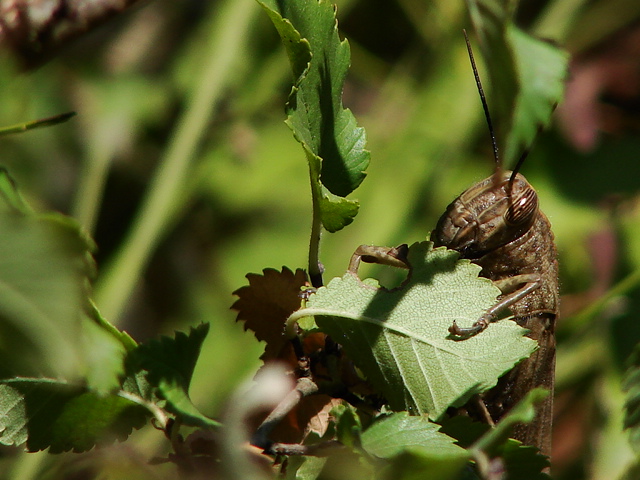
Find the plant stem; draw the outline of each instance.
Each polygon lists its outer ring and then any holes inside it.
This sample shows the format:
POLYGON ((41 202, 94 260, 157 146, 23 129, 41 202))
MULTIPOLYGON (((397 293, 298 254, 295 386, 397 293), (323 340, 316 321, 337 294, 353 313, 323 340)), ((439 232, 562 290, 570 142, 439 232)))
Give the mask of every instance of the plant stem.
POLYGON ((3 478, 10 480, 35 480, 41 477, 43 471, 48 471, 47 467, 51 467, 51 455, 44 451, 36 452, 31 452, 21 451, 13 458, 14 462, 3 473, 3 478))
POLYGON ((93 234, 109 168, 113 156, 113 152, 103 148, 97 148, 93 145, 91 145, 86 163, 83 168, 72 213, 72 216, 77 219, 87 232, 93 234))
POLYGON ((51 126, 65 122, 77 114, 74 111, 65 113, 46 118, 0 128, 0 136, 10 134, 19 133, 37 128, 51 126))
POLYGON ((216 13, 216 18, 211 27, 211 41, 208 50, 209 54, 192 96, 187 99, 187 107, 178 124, 141 207, 127 236, 112 262, 108 265, 97 288, 96 297, 104 316, 114 324, 118 324, 126 304, 148 260, 177 214, 177 206, 185 204, 185 183, 214 110, 221 99, 221 95, 245 42, 248 38, 254 16, 258 11, 257 5, 251 0, 226 0, 216 13))
POLYGON ((263 449, 268 449, 270 445, 268 436, 271 432, 300 402, 304 397, 318 393, 319 387, 311 378, 304 377, 297 380, 296 386, 276 407, 261 424, 251 439, 251 444, 263 449))
MULTIPOLYGON (((313 204, 311 236, 310 235, 309 257, 308 270, 311 283, 313 287, 318 288, 324 285, 322 276, 323 272, 323 268, 320 262, 319 253, 322 228, 320 213, 319 199, 313 195, 313 184, 312 186, 313 204)), ((314 181, 312 177, 311 182, 314 181)))
POLYGON ((164 430, 166 429, 168 422, 168 418, 164 411, 152 402, 146 401, 141 397, 125 391, 120 391, 116 394, 120 397, 130 401, 139 405, 145 408, 151 412, 154 416, 157 421, 159 426, 164 430))

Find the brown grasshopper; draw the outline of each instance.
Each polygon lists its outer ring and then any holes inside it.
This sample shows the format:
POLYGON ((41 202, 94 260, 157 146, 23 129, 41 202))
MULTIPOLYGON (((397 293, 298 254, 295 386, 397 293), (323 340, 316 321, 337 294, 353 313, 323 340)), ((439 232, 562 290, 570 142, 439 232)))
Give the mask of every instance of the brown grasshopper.
MULTIPOLYGON (((558 268, 551 226, 546 216, 539 210, 537 193, 518 171, 529 152, 522 155, 513 171, 502 170, 490 115, 469 42, 465 32, 469 55, 488 125, 497 168, 493 175, 469 188, 450 204, 430 236, 435 245, 457 250, 461 257, 472 261, 482 267, 480 275, 492 280, 502 293, 495 305, 489 309, 470 327, 462 328, 454 323, 449 329, 452 336, 462 339, 479 333, 508 309, 517 323, 530 331, 527 335, 538 342, 538 350, 502 377, 494 388, 482 395, 478 405, 468 404, 468 413, 492 424, 496 422, 534 387, 544 387, 553 392, 555 361, 555 323, 559 307, 558 268)), ((533 423, 516 427, 513 437, 526 444, 538 447, 543 454, 551 455, 552 392, 540 409, 533 423)), ((379 263, 405 268, 404 253, 405 246, 394 248, 361 246, 355 252, 349 269, 355 272, 360 261, 379 263)))

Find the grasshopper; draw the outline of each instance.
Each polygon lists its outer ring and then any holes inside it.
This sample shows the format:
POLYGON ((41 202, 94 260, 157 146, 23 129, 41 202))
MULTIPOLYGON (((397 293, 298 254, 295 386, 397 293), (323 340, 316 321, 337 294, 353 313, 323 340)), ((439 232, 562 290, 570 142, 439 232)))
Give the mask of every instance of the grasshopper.
MULTIPOLYGON (((482 267, 480 275, 493 281, 502 293, 496 304, 489 309, 470 327, 461 328, 455 323, 448 329, 452 336, 461 340, 469 336, 479 334, 508 309, 512 312, 514 320, 521 326, 529 330, 528 336, 538 342, 540 348, 501 378, 496 386, 482 395, 477 405, 470 403, 467 407, 467 413, 491 424, 495 423, 531 390, 536 387, 544 387, 553 392, 555 363, 555 326, 559 305, 558 270, 555 246, 549 220, 539 209, 537 192, 518 171, 529 152, 522 154, 513 171, 506 171, 502 169, 490 115, 468 38, 465 32, 469 56, 488 125, 497 168, 494 174, 469 188, 453 201, 439 220, 431 236, 435 246, 443 246, 458 251, 462 258, 468 259, 482 267)), ((530 424, 517 426, 513 437, 528 445, 538 447, 543 454, 551 455, 552 393, 540 408, 535 420, 530 424)), ((355 273, 360 261, 409 268, 404 259, 406 249, 404 245, 393 249, 362 245, 355 251, 349 269, 355 273)))

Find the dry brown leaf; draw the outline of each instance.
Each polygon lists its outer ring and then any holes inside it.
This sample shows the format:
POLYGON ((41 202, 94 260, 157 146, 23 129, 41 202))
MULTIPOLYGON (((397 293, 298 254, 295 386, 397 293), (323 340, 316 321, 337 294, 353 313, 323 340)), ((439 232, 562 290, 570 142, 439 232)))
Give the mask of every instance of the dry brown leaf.
POLYGON ((316 412, 309 419, 306 425, 304 437, 312 433, 321 438, 325 435, 332 419, 330 413, 333 408, 341 404, 344 400, 328 397, 325 399, 319 398, 314 410, 309 410, 316 412))
POLYGON ((283 266, 282 271, 271 269, 264 269, 262 275, 250 273, 245 276, 250 283, 232 293, 240 298, 230 307, 238 312, 236 320, 245 322, 245 330, 253 331, 257 339, 266 342, 265 352, 261 358, 265 361, 269 359, 281 358, 288 360, 290 347, 284 335, 284 328, 286 319, 301 306, 300 290, 307 282, 306 273, 301 269, 297 269, 295 273, 283 266))
POLYGON ((297 443, 303 443, 305 439, 311 432, 321 437, 325 434, 330 422, 329 414, 332 408, 343 401, 323 394, 321 395, 314 395, 303 398, 297 406, 279 423, 271 434, 270 439, 276 442, 296 444, 297 443))
MULTIPOLYGON (((284 361, 294 369, 299 365, 291 344, 284 335, 285 320, 301 306, 300 290, 308 282, 305 272, 299 268, 295 273, 283 266, 283 270, 265 269, 262 274, 247 274, 249 285, 242 287, 233 293, 240 298, 233 304, 232 309, 238 311, 237 320, 245 322, 245 330, 253 331, 257 339, 266 342, 265 352, 261 358, 265 363, 274 360, 284 361)), ((342 400, 325 395, 314 395, 303 399, 283 420, 270 435, 271 440, 286 443, 301 443, 308 434, 313 433, 323 437, 329 424, 329 411, 342 400)), ((325 348, 325 334, 315 333, 306 336, 302 341, 302 347, 306 355, 314 355, 325 348)), ((312 368, 314 377, 318 375, 323 376, 329 375, 321 363, 314 363, 312 368)))

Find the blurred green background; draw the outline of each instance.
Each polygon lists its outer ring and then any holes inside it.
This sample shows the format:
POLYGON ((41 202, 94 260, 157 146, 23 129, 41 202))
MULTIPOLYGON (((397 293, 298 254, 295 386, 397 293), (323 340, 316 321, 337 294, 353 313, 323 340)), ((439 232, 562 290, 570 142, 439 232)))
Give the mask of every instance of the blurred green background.
MULTIPOLYGON (((287 60, 273 27, 254 0, 188 1, 155 0, 144 3, 83 37, 39 70, 19 73, 8 56, 0 64, 0 126, 75 110, 79 115, 66 124, 0 139, 0 163, 7 167, 32 205, 39 210, 56 210, 77 217, 92 234, 98 246, 95 298, 104 315, 139 341, 208 321, 212 326, 190 391, 195 404, 212 417, 219 416, 230 393, 257 370, 262 346, 234 320, 232 292, 245 283, 244 275, 270 267, 306 268, 311 212, 308 173, 304 154, 284 122, 284 106, 292 81, 287 60)), ((539 191, 541 206, 552 222, 559 251, 563 305, 558 331, 557 408, 554 461, 554 479, 618 479, 634 460, 621 423, 624 398, 619 386, 626 358, 640 338, 635 306, 640 306, 640 161, 640 8, 635 0, 522 0, 515 18, 524 29, 564 44, 573 57, 566 101, 557 109, 553 127, 540 136, 522 172, 539 191)), ((353 196, 362 206, 354 223, 339 233, 324 236, 321 253, 326 279, 343 274, 352 252, 360 244, 394 245, 424 240, 445 208, 461 191, 492 172, 491 147, 461 31, 469 26, 465 2, 449 0, 337 0, 340 31, 352 48, 352 65, 343 100, 366 129, 371 160, 367 179, 353 196)), ((124 443, 80 455, 28 455, 9 448, 0 449, 0 478, 166 478, 172 467, 146 465, 151 456, 166 454, 167 441, 149 426, 124 443)), ((490 102, 501 93, 492 91, 479 65, 490 102)), ((370 275, 388 274, 370 266, 370 275)))

